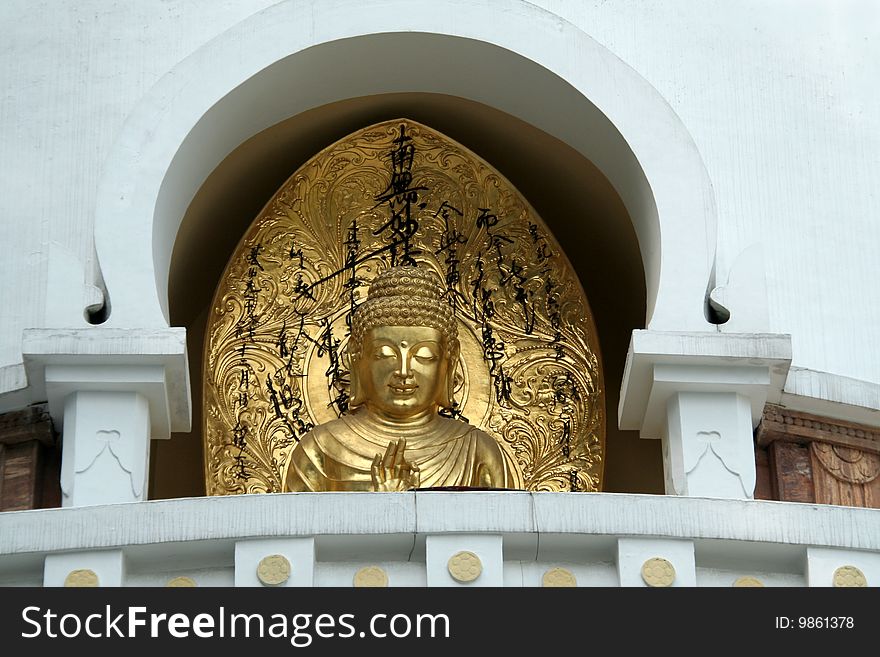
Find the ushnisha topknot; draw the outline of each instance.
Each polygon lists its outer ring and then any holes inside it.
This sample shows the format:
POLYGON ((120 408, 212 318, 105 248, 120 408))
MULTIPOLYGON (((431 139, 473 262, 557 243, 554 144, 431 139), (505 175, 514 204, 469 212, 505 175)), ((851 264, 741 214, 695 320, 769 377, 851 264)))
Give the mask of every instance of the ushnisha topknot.
POLYGON ((350 344, 360 350, 365 331, 381 326, 425 326, 437 329, 443 335, 443 346, 447 349, 457 341, 457 324, 452 310, 446 299, 446 291, 436 276, 429 269, 410 266, 396 266, 382 273, 373 280, 369 288, 367 300, 357 307, 352 316, 350 344))

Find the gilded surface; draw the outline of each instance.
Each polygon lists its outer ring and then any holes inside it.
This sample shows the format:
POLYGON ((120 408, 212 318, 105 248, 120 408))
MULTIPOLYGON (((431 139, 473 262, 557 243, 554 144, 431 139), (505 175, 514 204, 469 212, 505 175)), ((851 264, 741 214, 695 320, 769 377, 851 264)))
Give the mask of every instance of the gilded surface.
POLYGON ((347 414, 350 381, 347 351, 352 310, 364 300, 370 282, 393 265, 412 264, 432 270, 443 284, 456 320, 461 348, 454 367, 452 405, 440 414, 467 423, 493 437, 513 467, 509 487, 552 491, 601 490, 604 446, 603 388, 595 330, 579 281, 555 240, 536 213, 501 175, 461 146, 419 124, 402 119, 379 124, 350 135, 312 158, 283 185, 250 227, 230 261, 217 289, 209 320, 205 359, 205 401, 206 481, 209 495, 282 491, 292 450, 310 430, 347 414))

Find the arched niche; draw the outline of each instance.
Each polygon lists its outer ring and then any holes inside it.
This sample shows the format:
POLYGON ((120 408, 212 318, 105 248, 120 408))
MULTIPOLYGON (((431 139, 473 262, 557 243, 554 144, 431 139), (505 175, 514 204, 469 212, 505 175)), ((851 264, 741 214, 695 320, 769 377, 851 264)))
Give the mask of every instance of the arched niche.
MULTIPOLYGON (((694 331, 715 330, 704 315, 707 288, 711 288, 716 224, 714 197, 706 170, 689 132, 659 93, 642 77, 576 26, 524 0, 475 3, 465 0, 390 0, 380 7, 342 0, 284 0, 259 12, 204 45, 169 71, 132 110, 105 164, 96 203, 95 242, 108 301, 107 328, 159 328, 178 323, 168 307, 175 244, 188 240, 183 220, 200 189, 236 149, 281 122, 347 100, 394 94, 432 94, 463 99, 498 110, 562 143, 596 168, 621 202, 638 246, 637 268, 629 261, 628 276, 638 270, 646 296, 640 317, 629 325, 657 330, 694 331)), ((436 127, 484 156, 513 180, 516 176, 459 130, 435 122, 436 127)), ((349 125, 302 137, 317 148, 360 126, 349 125)), ((544 188, 558 190, 550 176, 534 179, 549 183, 531 195, 521 181, 514 181, 536 207, 544 188)), ((605 289, 618 300, 636 292, 611 280, 605 289)), ((628 334, 616 344, 603 340, 603 353, 625 353, 628 334)), ((651 489, 638 475, 619 490, 651 489)), ((620 379, 609 364, 606 369, 609 393, 620 379)), ((566 222, 588 222, 588 215, 569 214, 566 222)), ((222 233, 228 211, 213 218, 222 233)), ((579 241, 568 245, 564 234, 556 234, 568 249, 579 248, 579 241)))
MULTIPOLYGON (((540 213, 566 252, 583 285, 596 319, 606 376, 606 491, 662 492, 662 467, 658 443, 640 440, 637 433, 617 430, 616 411, 629 334, 644 323, 645 287, 638 242, 628 214, 617 192, 595 165, 565 143, 516 118, 485 105, 456 97, 432 94, 406 93, 368 96, 327 105, 289 118, 253 136, 224 159, 198 190, 181 223, 171 263, 169 299, 172 325, 187 327, 193 400, 200 400, 203 342, 208 309, 218 280, 237 243, 266 201, 293 171, 321 149, 359 128, 403 115, 430 126, 468 147, 503 173, 540 213)), ((201 404, 195 403, 192 434, 174 434, 170 442, 154 442, 152 494, 158 498, 203 494, 201 404)))

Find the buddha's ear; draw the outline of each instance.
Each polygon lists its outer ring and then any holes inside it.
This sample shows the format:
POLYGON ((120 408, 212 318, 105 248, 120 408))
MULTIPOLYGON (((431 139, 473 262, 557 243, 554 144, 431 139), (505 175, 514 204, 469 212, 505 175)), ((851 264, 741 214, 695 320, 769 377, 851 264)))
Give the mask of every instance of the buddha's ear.
POLYGON ((349 342, 349 348, 346 352, 345 359, 349 368, 350 393, 348 405, 350 411, 365 402, 362 396, 362 387, 359 380, 359 356, 351 351, 351 342, 349 342))
POLYGON ((460 350, 460 344, 457 338, 450 343, 448 349, 446 379, 446 385, 442 386, 441 393, 442 399, 437 401, 442 408, 453 408, 454 403, 455 379, 455 375, 458 365, 460 350))

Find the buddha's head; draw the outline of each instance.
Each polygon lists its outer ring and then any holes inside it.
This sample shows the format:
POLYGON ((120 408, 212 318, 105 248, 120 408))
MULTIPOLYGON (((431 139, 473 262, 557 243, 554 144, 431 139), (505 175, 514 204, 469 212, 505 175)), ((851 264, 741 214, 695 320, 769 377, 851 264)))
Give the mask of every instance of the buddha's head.
POLYGON ((376 413, 394 419, 404 419, 435 412, 439 406, 452 407, 454 369, 459 351, 456 321, 441 284, 429 270, 409 266, 393 268, 379 275, 370 286, 367 300, 357 308, 352 317, 351 335, 348 347, 351 370, 351 409, 361 405, 376 413))

